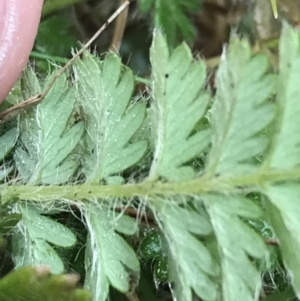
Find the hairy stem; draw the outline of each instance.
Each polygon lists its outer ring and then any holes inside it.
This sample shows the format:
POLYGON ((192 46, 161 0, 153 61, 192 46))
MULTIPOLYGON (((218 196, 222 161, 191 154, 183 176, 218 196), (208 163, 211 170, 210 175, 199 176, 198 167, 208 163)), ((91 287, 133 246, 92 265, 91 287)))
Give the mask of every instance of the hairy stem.
POLYGON ((286 170, 270 171, 262 173, 257 173, 244 176, 220 176, 212 178, 203 177, 188 181, 167 183, 146 181, 141 183, 121 185, 93 185, 87 184, 75 185, 53 186, 14 185, 9 186, 6 184, 0 185, 1 197, 2 204, 15 200, 28 200, 45 202, 54 200, 83 201, 92 198, 106 200, 108 201, 115 198, 126 198, 141 197, 146 199, 157 198, 157 197, 166 199, 175 195, 204 195, 210 193, 231 193, 243 189, 251 191, 258 191, 262 186, 277 182, 282 182, 300 179, 300 168, 296 168, 291 170, 286 170))

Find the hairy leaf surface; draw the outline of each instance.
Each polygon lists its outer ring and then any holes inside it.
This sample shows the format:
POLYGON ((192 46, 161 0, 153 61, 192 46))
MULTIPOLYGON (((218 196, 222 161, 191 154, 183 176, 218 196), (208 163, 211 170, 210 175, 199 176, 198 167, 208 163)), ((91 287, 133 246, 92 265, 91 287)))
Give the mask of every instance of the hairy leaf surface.
MULTIPOLYGON (((280 69, 276 99, 279 107, 275 121, 275 128, 271 148, 263 166, 264 173, 271 169, 269 168, 288 170, 299 167, 300 159, 300 117, 300 107, 299 103, 300 97, 299 72, 300 68, 300 34, 289 27, 285 26, 282 33, 280 41, 280 69)), ((300 246, 300 241, 298 233, 300 228, 299 212, 300 204, 300 190, 299 183, 295 183, 291 182, 275 186, 275 185, 266 186, 265 191, 270 200, 267 207, 268 212, 272 226, 279 239, 284 262, 291 276, 293 286, 298 297, 300 297, 300 258, 299 254, 300 246)))
POLYGON ((274 92, 275 76, 268 73, 269 65, 267 57, 262 54, 252 57, 249 43, 244 41, 233 40, 229 47, 228 53, 223 54, 220 66, 217 72, 216 81, 217 91, 214 103, 211 112, 211 121, 213 129, 212 140, 212 148, 210 151, 207 166, 207 174, 224 173, 228 173, 241 174, 253 171, 253 167, 248 160, 263 152, 268 142, 267 138, 259 133, 271 122, 274 116, 274 112, 272 104, 268 101, 270 97, 274 92))
POLYGON ((69 247, 75 244, 76 238, 74 234, 66 227, 52 219, 42 215, 32 206, 21 206, 17 207, 22 214, 22 221, 19 223, 17 232, 13 237, 13 250, 14 260, 17 267, 21 267, 40 264, 44 264, 49 266, 52 273, 58 274, 64 272, 64 265, 62 260, 50 244, 62 247, 69 247))
MULTIPOLYGON (((30 184, 42 183, 51 184, 58 184, 67 181, 74 173, 78 163, 68 157, 80 140, 84 130, 83 123, 79 123, 69 128, 69 120, 74 108, 75 99, 74 90, 68 86, 66 75, 61 75, 43 101, 35 108, 27 111, 22 114, 20 121, 20 130, 22 146, 17 149, 15 153, 15 160, 19 171, 24 181, 30 184)), ((31 93, 36 94, 40 94, 42 89, 33 71, 28 70, 27 80, 30 87, 31 93)), ((55 75, 54 71, 45 82, 43 86, 47 87, 55 75)))
POLYGON ((196 238, 196 235, 209 235, 212 229, 209 222, 206 218, 195 211, 179 207, 180 206, 162 205, 159 201, 153 209, 156 213, 157 218, 166 240, 168 244, 169 255, 168 259, 170 272, 171 281, 174 282, 175 287, 173 291, 174 297, 179 301, 189 301, 193 300, 193 291, 200 297, 205 300, 216 300, 217 296, 217 287, 212 278, 218 274, 218 269, 205 245, 200 240, 196 238))
POLYGON ((87 246, 85 263, 86 267, 86 272, 85 287, 89 289, 92 293, 94 301, 105 301, 107 298, 110 284, 121 292, 129 292, 129 281, 131 276, 138 277, 140 270, 139 262, 137 256, 134 251, 123 238, 118 234, 115 231, 125 234, 134 234, 137 230, 137 224, 129 217, 125 215, 119 216, 108 208, 103 207, 99 208, 91 205, 85 213, 87 226, 89 233, 87 246))
POLYGON ((282 254, 284 263, 291 277, 294 289, 298 297, 300 296, 300 272, 299 268, 300 264, 300 239, 297 234, 299 230, 300 224, 299 216, 300 212, 300 189, 299 184, 289 183, 277 186, 268 187, 267 192, 271 202, 267 205, 269 219, 274 230, 280 241, 280 247, 282 254))
POLYGON ((86 131, 84 162, 84 172, 88 182, 98 182, 112 175, 118 174, 134 164, 143 156, 147 148, 147 141, 140 141, 130 143, 130 140, 141 125, 145 117, 146 110, 145 103, 141 102, 128 106, 133 92, 134 82, 132 71, 122 66, 121 60, 116 54, 111 54, 102 62, 88 53, 83 60, 78 61, 74 69, 79 79, 77 87, 77 97, 84 111, 86 131))
MULTIPOLYGON (((122 66, 121 60, 116 54, 109 54, 102 63, 97 57, 86 53, 84 59, 77 62, 74 68, 78 80, 77 93, 78 100, 84 111, 86 134, 84 144, 84 173, 88 182, 97 183, 101 181, 114 182, 118 180, 117 175, 139 161, 145 153, 147 148, 147 141, 141 141, 129 142, 133 136, 142 124, 145 117, 146 110, 145 103, 141 102, 129 105, 134 87, 134 78, 131 70, 122 66)), ((136 230, 136 225, 126 216, 119 219, 123 226, 111 225, 111 211, 105 207, 94 208, 93 206, 84 213, 89 234, 86 251, 86 277, 85 286, 92 291, 94 300, 106 300, 109 284, 123 292, 129 291, 129 270, 139 275, 139 262, 134 252, 122 237, 116 234, 115 230, 127 234, 133 234, 136 230)))
POLYGON ((280 66, 276 100, 278 107, 275 123, 275 130, 272 139, 273 144, 270 150, 269 155, 266 159, 264 164, 265 168, 273 167, 274 168, 292 168, 300 164, 300 159, 299 153, 300 149, 300 137, 299 133, 300 123, 300 113, 299 98, 300 88, 299 84, 300 52, 300 34, 286 26, 284 27, 280 42, 280 66))
POLYGON ((261 209, 245 197, 237 196, 227 196, 215 195, 204 197, 206 207, 208 211, 214 232, 217 238, 222 274, 222 301, 245 300, 250 301, 257 300, 260 287, 260 273, 248 256, 263 259, 267 254, 267 250, 261 237, 240 218, 256 219, 261 216, 261 209))
POLYGON ((210 130, 206 130, 195 133, 191 135, 196 124, 204 115, 209 99, 209 95, 203 91, 203 87, 206 75, 204 62, 194 60, 190 50, 186 44, 179 46, 170 57, 166 42, 159 30, 154 31, 154 38, 151 50, 152 78, 153 78, 153 96, 154 100, 153 109, 153 134, 156 138, 156 142, 154 158, 150 173, 151 178, 161 176, 171 180, 189 179, 195 176, 194 170, 189 166, 182 166, 188 161, 199 155, 209 143, 210 130))

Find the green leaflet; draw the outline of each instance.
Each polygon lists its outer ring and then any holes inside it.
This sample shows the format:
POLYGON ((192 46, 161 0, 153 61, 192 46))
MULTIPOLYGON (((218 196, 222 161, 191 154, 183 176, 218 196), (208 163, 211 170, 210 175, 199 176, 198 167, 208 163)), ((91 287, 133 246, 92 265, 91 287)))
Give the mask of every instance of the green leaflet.
POLYGON ((283 291, 278 291, 271 295, 263 299, 263 301, 288 301, 295 300, 295 294, 293 288, 290 286, 289 286, 283 291))
POLYGON ((76 276, 72 275, 63 275, 49 276, 49 272, 45 266, 39 266, 35 267, 27 267, 12 272, 0 280, 0 301, 10 301, 14 300, 23 301, 38 301, 42 300, 49 301, 90 301, 90 296, 88 292, 84 290, 75 288, 78 280, 76 276))
POLYGON ((182 38, 188 42, 192 42, 195 36, 196 32, 192 22, 187 15, 187 12, 192 12, 199 11, 200 7, 200 1, 196 0, 141 0, 140 9, 144 13, 149 11, 154 4, 155 6, 155 24, 157 28, 162 28, 166 36, 168 43, 171 47, 175 47, 178 43, 178 33, 180 33, 182 38))
POLYGON ((18 136, 18 130, 17 128, 13 128, 3 134, 0 138, 0 160, 1 162, 4 158, 11 150, 15 144, 17 140, 18 136))
POLYGON ((204 197, 205 204, 210 217, 214 233, 217 239, 222 273, 222 300, 227 301, 242 300, 249 301, 256 300, 259 290, 261 279, 260 273, 255 267, 248 257, 249 255, 255 258, 259 258, 263 259, 268 254, 262 238, 244 222, 239 217, 253 219, 261 217, 261 211, 259 207, 246 198, 241 196, 233 196, 213 195, 204 197))
POLYGON ((272 138, 272 146, 268 155, 264 163, 264 168, 280 168, 284 167, 286 169, 296 167, 300 162, 300 158, 299 153, 300 149, 299 145, 300 141, 300 137, 299 133, 300 123, 299 114, 300 116, 299 96, 300 90, 299 85, 300 51, 300 34, 286 26, 284 26, 280 41, 280 67, 278 80, 276 101, 279 107, 277 111, 274 134, 272 138))
POLYGON ((280 247, 283 258, 283 261, 291 277, 292 284, 298 298, 300 295, 300 272, 299 268, 300 262, 300 240, 298 235, 300 224, 299 216, 300 212, 300 189, 299 184, 288 183, 282 185, 267 187, 266 193, 270 199, 270 203, 267 204, 268 214, 271 224, 280 241, 280 247))
POLYGON ((153 270, 154 281, 159 282, 157 283, 168 281, 169 277, 168 276, 168 260, 167 255, 163 247, 161 235, 156 231, 152 231, 147 233, 139 245, 139 249, 138 253, 143 262, 146 261, 150 261, 152 266, 153 270))
POLYGON ((221 63, 217 72, 216 81, 217 91, 214 104, 211 110, 211 120, 213 132, 212 137, 212 147, 209 153, 206 170, 206 175, 229 173, 233 173, 236 175, 252 172, 254 167, 249 160, 261 153, 265 150, 267 143, 267 137, 259 134, 272 120, 274 116, 274 110, 272 104, 268 101, 270 97, 274 92, 275 76, 267 73, 269 67, 269 63, 267 57, 263 55, 258 55, 251 58, 251 49, 249 43, 245 41, 233 40, 229 47, 228 53, 222 56, 221 63))
POLYGON ((147 13, 151 8, 154 5, 155 1, 156 0, 141 0, 139 6, 142 13, 147 13))
POLYGON ((115 212, 104 206, 98 208, 95 206, 91 205, 86 207, 85 215, 87 227, 89 232, 87 245, 85 265, 86 265, 86 273, 85 286, 92 294, 94 301, 105 301, 108 296, 109 284, 122 292, 128 292, 130 288, 129 285, 130 276, 139 276, 140 268, 138 258, 134 251, 122 237, 114 232, 117 231, 124 234, 133 234, 138 230, 137 225, 133 219, 125 215, 117 216, 115 212))
POLYGON ((201 298, 205 300, 217 300, 217 285, 213 281, 213 277, 218 274, 218 269, 207 248, 195 235, 207 235, 211 233, 211 227, 209 222, 206 218, 195 211, 167 204, 164 205, 159 202, 152 202, 155 206, 151 207, 156 213, 162 231, 168 244, 169 254, 168 258, 170 277, 170 281, 175 283, 175 287, 173 290, 174 297, 179 301, 189 301, 193 300, 193 291, 201 298))
POLYGON ((13 237, 13 250, 14 260, 17 267, 28 266, 38 264, 47 264, 50 268, 52 273, 58 274, 64 272, 64 265, 61 259, 54 249, 49 243, 62 247, 70 247, 74 245, 76 241, 75 235, 67 228, 61 224, 45 216, 41 215, 33 206, 28 205, 18 207, 22 215, 22 220, 19 225, 17 233, 13 237))
POLYGON ((9 210, 4 210, 4 208, 1 208, 0 211, 0 236, 6 234, 8 234, 17 224, 22 218, 22 215, 17 213, 9 213, 9 210))
POLYGON ((140 160, 145 153, 147 148, 147 141, 140 141, 129 143, 132 137, 142 124, 145 117, 146 109, 144 101, 129 106, 134 86, 134 79, 132 71, 122 66, 121 60, 116 54, 109 54, 105 60, 101 62, 95 57, 86 52, 84 60, 77 61, 74 67, 75 73, 79 79, 77 86, 77 98, 84 111, 86 131, 84 150, 84 164, 83 169, 88 182, 98 182, 108 177, 119 173, 130 167, 140 160))
MULTIPOLYGON (((6 155, 8 155, 14 146, 17 140, 19 133, 17 128, 12 128, 3 134, 0 138, 0 161, 3 161, 6 155)), ((3 164, 0 168, 0 180, 2 180, 7 177, 12 170, 13 170, 13 166, 3 164)))
MULTIPOLYGON (((69 157, 68 157, 80 140, 84 130, 83 123, 79 123, 71 127, 68 123, 74 108, 75 98, 73 88, 68 87, 66 75, 62 74, 58 79, 51 90, 42 102, 35 108, 27 111, 22 114, 20 121, 20 131, 22 146, 17 149, 14 156, 18 169, 25 183, 32 184, 42 183, 49 184, 59 184, 68 180, 74 173, 77 167, 77 163, 69 157)), ((41 92, 41 88, 36 77, 32 71, 28 69, 27 79, 30 90, 29 94, 36 94, 41 92)), ((50 83, 55 73, 54 71, 44 83, 45 87, 50 83)))
POLYGON ((139 255, 144 259, 155 259, 161 257, 163 257, 162 244, 161 238, 157 231, 152 231, 146 234, 146 235, 141 242, 139 248, 139 255))
POLYGON ((151 56, 153 87, 153 117, 152 128, 153 134, 156 138, 156 144, 153 163, 151 167, 150 178, 155 178, 160 176, 172 181, 189 179, 195 176, 194 170, 189 166, 183 166, 184 164, 198 155, 208 146, 210 131, 206 129, 195 134, 191 135, 196 123, 204 116, 209 99, 209 95, 203 89, 206 73, 204 62, 200 61, 195 61, 190 50, 186 44, 179 46, 170 57, 166 42, 159 30, 155 30, 153 43, 151 49, 151 56))
MULTIPOLYGON (((299 116, 300 112, 299 100, 300 90, 299 80, 300 56, 300 34, 285 24, 280 41, 280 69, 277 93, 277 101, 279 107, 275 121, 275 128, 271 147, 263 166, 263 171, 268 172, 271 168, 289 170, 299 167, 300 159, 300 136, 299 134, 300 122, 299 116)), ((300 224, 299 219, 300 197, 300 191, 299 182, 295 183, 291 182, 287 183, 274 185, 265 185, 264 190, 270 201, 267 205, 267 211, 273 228, 280 241, 280 245, 284 263, 291 276, 292 284, 298 298, 300 297, 300 275, 299 271, 300 261, 299 251, 300 249, 299 230, 300 224)))

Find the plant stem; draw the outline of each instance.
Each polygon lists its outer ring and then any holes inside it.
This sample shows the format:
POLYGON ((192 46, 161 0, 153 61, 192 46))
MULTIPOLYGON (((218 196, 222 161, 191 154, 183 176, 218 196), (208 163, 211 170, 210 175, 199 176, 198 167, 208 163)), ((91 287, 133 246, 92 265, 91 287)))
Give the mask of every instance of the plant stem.
POLYGON ((44 53, 33 51, 32 51, 30 55, 31 58, 40 60, 49 61, 54 61, 58 63, 65 64, 67 63, 68 59, 62 57, 49 55, 44 53))
POLYGON ((75 185, 53 186, 14 185, 10 186, 4 184, 0 186, 2 204, 16 200, 28 200, 45 202, 55 200, 82 201, 93 198, 110 201, 116 198, 128 198, 139 197, 147 199, 155 198, 156 200, 161 198, 165 201, 169 198, 176 195, 203 195, 211 193, 231 193, 242 189, 252 191, 259 191, 263 186, 271 183, 282 182, 300 179, 300 168, 294 168, 296 169, 283 171, 268 171, 264 173, 257 173, 244 176, 230 177, 221 176, 212 178, 204 177, 182 182, 173 182, 167 183, 146 181, 141 183, 121 185, 95 185, 87 184, 75 185))

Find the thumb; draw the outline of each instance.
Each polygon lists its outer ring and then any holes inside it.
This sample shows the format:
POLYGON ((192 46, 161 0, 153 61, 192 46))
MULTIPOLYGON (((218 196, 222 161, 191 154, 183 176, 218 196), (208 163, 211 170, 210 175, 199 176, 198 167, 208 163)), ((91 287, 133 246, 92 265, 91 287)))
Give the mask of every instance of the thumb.
POLYGON ((3 101, 17 80, 26 64, 33 45, 40 19, 43 0, 0 0, 0 103, 3 101))

